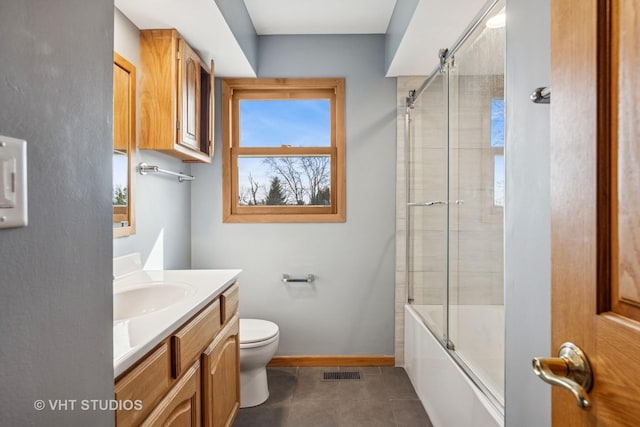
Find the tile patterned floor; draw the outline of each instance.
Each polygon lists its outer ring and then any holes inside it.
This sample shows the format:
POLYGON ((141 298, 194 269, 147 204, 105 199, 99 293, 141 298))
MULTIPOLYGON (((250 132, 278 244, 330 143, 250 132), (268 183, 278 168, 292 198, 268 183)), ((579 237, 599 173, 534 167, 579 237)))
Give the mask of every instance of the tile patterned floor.
POLYGON ((270 398, 263 404, 253 408, 240 409, 233 427, 433 427, 421 403, 418 398, 404 369, 395 367, 349 367, 345 368, 327 367, 288 367, 284 368, 267 368, 270 393, 270 398), (355 371, 360 371, 361 380, 322 381, 323 373, 327 371, 355 371))

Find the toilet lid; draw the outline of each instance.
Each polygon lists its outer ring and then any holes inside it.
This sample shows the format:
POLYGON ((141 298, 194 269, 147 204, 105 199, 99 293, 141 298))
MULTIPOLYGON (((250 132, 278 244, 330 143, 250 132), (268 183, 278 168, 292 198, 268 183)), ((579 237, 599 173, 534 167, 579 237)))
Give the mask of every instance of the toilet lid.
POLYGON ((274 323, 269 321, 258 319, 245 319, 241 318, 239 329, 240 344, 254 343, 267 340, 278 334, 278 326, 274 323))

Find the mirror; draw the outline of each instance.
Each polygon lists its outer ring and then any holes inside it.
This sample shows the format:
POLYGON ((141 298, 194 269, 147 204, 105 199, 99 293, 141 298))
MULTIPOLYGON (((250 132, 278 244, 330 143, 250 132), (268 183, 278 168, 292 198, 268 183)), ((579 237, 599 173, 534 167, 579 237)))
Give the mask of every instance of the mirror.
POLYGON ((113 186, 112 190, 113 212, 113 237, 122 237, 135 234, 135 224, 132 199, 133 165, 133 155, 136 144, 136 73, 135 66, 114 51, 114 58, 113 77, 114 81, 113 100, 114 109, 113 122, 113 186))

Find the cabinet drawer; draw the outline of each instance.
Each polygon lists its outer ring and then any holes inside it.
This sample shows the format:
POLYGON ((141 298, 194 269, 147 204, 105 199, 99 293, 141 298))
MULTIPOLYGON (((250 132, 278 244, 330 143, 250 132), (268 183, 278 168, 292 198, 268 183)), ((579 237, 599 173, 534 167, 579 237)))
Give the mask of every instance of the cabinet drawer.
POLYGON ((220 303, 218 299, 216 299, 183 327, 171 337, 172 353, 172 374, 174 378, 178 378, 199 356, 202 351, 211 341, 221 328, 220 303))
POLYGON ((223 324, 227 322, 235 315, 238 310, 239 298, 239 286, 235 283, 223 292, 220 298, 221 300, 221 311, 222 313, 221 320, 223 324))
POLYGON ((132 370, 117 382, 115 386, 115 398, 120 401, 127 400, 134 401, 139 400, 143 403, 141 410, 121 410, 116 412, 116 425, 120 427, 137 426, 158 403, 170 387, 171 383, 171 368, 169 348, 167 341, 165 341, 132 370))

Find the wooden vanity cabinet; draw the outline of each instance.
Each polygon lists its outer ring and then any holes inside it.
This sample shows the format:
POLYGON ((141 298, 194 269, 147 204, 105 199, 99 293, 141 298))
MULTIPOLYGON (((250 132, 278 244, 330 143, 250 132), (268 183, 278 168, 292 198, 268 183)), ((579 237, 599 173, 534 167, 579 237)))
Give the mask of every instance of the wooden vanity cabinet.
POLYGON ((197 360, 185 373, 177 383, 165 397, 154 409, 149 416, 141 425, 141 427, 196 427, 201 426, 201 381, 200 364, 197 360))
POLYGON ((162 400, 173 384, 171 376, 171 354, 168 341, 166 340, 140 360, 130 371, 118 378, 115 385, 115 399, 121 402, 139 402, 141 407, 134 410, 116 410, 116 426, 121 427, 138 426, 162 400))
POLYGON ((205 350, 202 356, 203 382, 203 427, 231 427, 240 407, 240 389, 239 318, 238 314, 239 292, 239 287, 235 282, 220 295, 220 309, 222 330, 205 350))
POLYGON ((237 312, 237 285, 233 284, 141 359, 129 370, 117 378, 115 386, 115 400, 141 401, 141 408, 134 410, 116 410, 116 427, 145 426, 184 426, 231 427, 240 406, 239 349, 239 320, 237 312), (226 316, 222 315, 221 304, 226 297, 226 316))
POLYGON ((239 321, 237 313, 227 324, 205 351, 202 356, 203 376, 203 405, 205 409, 203 415, 203 427, 231 427, 240 406, 239 353, 239 321))
POLYGON ((214 83, 213 62, 209 68, 174 28, 164 30, 140 30, 140 125, 139 148, 157 150, 189 162, 210 162, 213 154, 213 93, 214 83))

